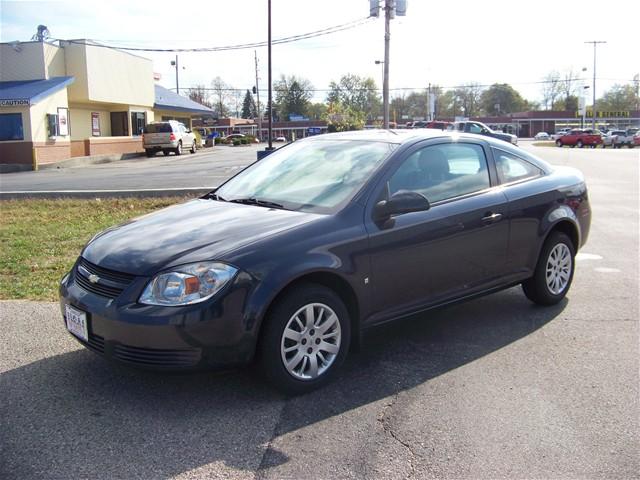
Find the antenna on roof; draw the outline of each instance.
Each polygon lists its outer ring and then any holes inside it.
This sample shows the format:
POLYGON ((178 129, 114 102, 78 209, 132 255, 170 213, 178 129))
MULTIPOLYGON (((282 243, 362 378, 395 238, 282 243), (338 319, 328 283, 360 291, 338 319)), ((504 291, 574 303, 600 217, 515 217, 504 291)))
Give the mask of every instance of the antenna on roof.
POLYGON ((42 42, 46 39, 50 37, 50 31, 49 31, 47 26, 43 25, 38 25, 37 30, 37 34, 33 35, 32 40, 42 42))

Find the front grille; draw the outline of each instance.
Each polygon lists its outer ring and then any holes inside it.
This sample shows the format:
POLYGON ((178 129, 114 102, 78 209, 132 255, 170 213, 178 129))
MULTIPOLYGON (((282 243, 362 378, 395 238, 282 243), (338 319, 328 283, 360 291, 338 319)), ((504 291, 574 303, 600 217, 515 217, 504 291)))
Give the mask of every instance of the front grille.
POLYGON ((201 354, 201 350, 197 349, 183 350, 151 349, 116 344, 113 350, 113 357, 121 361, 143 366, 156 367, 188 367, 196 365, 200 360, 201 354))
POLYGON ((81 257, 75 272, 76 283, 83 289, 89 292, 108 298, 115 298, 134 280, 135 276, 127 273, 110 270, 103 268, 89 262, 81 257), (94 275, 99 277, 97 283, 91 282, 88 275, 94 275))
POLYGON ((130 274, 122 272, 118 272, 100 267, 88 261, 81 257, 78 265, 83 267, 92 274, 96 274, 100 277, 110 281, 127 285, 132 282, 135 277, 135 275, 130 274))

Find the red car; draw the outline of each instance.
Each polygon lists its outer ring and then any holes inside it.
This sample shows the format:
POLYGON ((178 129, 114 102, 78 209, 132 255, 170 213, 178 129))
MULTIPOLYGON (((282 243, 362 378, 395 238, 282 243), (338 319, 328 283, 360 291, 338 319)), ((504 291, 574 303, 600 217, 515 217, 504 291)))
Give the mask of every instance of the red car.
POLYGON ((589 130, 574 129, 570 131, 565 135, 556 140, 556 144, 558 147, 562 147, 566 145, 573 147, 583 148, 583 146, 589 146, 593 148, 603 143, 602 136, 589 130))
POLYGON ((635 133, 633 137, 632 142, 629 147, 640 146, 640 131, 639 131, 635 133))

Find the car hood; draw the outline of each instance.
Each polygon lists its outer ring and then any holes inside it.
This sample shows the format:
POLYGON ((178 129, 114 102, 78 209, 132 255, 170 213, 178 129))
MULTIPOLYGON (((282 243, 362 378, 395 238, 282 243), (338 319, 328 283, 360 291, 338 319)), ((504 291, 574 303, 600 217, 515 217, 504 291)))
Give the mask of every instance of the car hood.
POLYGON ((164 268, 192 261, 213 260, 224 260, 224 255, 256 241, 309 222, 321 215, 230 203, 211 200, 199 199, 167 208, 138 218, 100 233, 90 241, 82 252, 82 256, 90 262, 104 268, 136 275, 149 276, 164 268))

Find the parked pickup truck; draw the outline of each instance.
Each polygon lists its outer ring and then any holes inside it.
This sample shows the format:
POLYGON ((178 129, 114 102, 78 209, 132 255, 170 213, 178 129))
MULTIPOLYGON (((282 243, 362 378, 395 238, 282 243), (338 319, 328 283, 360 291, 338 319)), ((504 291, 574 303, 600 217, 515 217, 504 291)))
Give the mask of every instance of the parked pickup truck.
POLYGON ((616 148, 620 148, 621 142, 626 136, 626 131, 622 130, 610 130, 603 139, 603 148, 609 147, 616 148))
POLYGON ((512 134, 494 131, 484 124, 476 121, 461 121, 448 125, 446 128, 451 131, 458 131, 483 135, 499 139, 510 143, 517 146, 518 136, 512 134))
POLYGON ((636 128, 628 128, 627 130, 618 135, 614 144, 614 148, 621 148, 625 145, 630 148, 634 148, 634 136, 640 129, 636 128))
POLYGON ((557 139, 555 143, 559 147, 568 146, 582 148, 585 146, 589 146, 593 148, 603 143, 602 136, 598 133, 586 130, 574 129, 563 136, 557 139))

